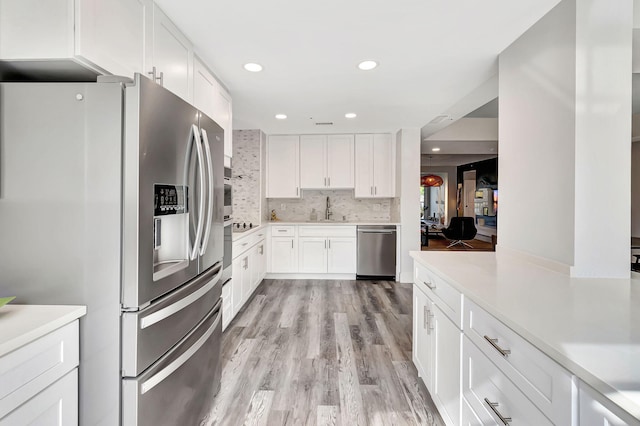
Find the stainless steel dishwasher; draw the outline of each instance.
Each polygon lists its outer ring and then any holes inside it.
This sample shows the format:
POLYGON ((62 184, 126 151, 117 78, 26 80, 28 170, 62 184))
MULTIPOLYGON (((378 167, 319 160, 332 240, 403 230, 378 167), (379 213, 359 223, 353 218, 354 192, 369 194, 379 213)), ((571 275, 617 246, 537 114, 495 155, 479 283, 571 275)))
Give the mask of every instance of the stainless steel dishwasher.
POLYGON ((395 279, 396 271, 396 226, 390 225, 368 225, 357 227, 357 264, 356 279, 367 279, 371 278, 378 279, 384 278, 395 279))

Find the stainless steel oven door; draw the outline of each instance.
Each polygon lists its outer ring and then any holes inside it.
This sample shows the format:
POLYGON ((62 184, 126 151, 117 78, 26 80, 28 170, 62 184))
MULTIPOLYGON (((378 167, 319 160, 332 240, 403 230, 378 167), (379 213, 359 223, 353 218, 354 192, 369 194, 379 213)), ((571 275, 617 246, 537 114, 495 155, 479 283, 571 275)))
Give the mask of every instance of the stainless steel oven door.
POLYGON ((150 366, 194 328, 218 301, 221 295, 222 281, 222 266, 221 262, 208 271, 190 282, 175 292, 154 302, 148 307, 140 311, 122 313, 122 375, 126 377, 135 377, 150 366))
POLYGON ((135 378, 126 378, 122 380, 122 420, 124 425, 146 426, 169 425, 200 425, 207 415, 214 397, 220 389, 221 367, 222 313, 220 300, 201 323, 186 337, 141 375, 135 378))
POLYGON ((231 179, 225 177, 224 182, 224 221, 228 221, 232 220, 232 186, 231 179))

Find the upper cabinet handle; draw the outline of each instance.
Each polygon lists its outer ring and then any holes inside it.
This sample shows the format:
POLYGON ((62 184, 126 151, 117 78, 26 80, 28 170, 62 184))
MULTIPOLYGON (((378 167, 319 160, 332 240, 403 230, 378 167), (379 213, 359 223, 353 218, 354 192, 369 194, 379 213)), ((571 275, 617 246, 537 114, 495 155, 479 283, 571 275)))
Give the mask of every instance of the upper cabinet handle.
POLYGON ((509 349, 505 349, 501 348, 498 344, 498 339, 493 339, 486 335, 484 335, 484 339, 488 341, 503 357, 507 357, 511 352, 509 349))
POLYGON ((437 289, 436 288, 436 285, 430 282, 423 281, 424 284, 429 288, 433 290, 437 289))

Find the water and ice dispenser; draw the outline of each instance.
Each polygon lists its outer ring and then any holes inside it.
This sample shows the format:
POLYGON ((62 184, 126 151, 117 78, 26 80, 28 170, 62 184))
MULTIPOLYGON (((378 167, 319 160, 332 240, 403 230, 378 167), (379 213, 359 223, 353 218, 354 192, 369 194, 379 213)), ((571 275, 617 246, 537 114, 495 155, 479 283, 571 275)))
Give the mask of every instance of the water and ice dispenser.
POLYGON ((154 267, 153 280, 156 281, 188 266, 189 262, 189 219, 188 186, 154 184, 154 218, 153 222, 154 232, 154 267))

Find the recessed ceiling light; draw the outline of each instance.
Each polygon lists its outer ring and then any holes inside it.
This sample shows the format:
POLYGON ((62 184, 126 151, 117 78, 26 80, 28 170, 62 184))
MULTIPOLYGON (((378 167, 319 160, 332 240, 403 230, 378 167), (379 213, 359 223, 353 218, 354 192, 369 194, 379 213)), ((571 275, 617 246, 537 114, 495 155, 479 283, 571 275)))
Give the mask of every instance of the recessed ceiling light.
POLYGON ((354 118, 358 115, 354 113, 346 113, 345 116, 347 118, 352 119, 350 118, 354 118))
POLYGON ((243 66, 245 70, 252 72, 258 72, 262 71, 263 67, 259 64, 255 63, 247 63, 243 66))
POLYGON ((358 64, 358 68, 361 70, 365 70, 366 71, 371 70, 377 67, 378 65, 379 64, 375 61, 371 60, 367 60, 363 61, 358 64))
POLYGON ((432 148, 432 151, 435 152, 439 152, 440 150, 440 148, 439 147, 436 147, 432 148))
POLYGON ((283 120, 287 118, 287 115, 283 114, 276 114, 275 117, 276 119, 283 120))

